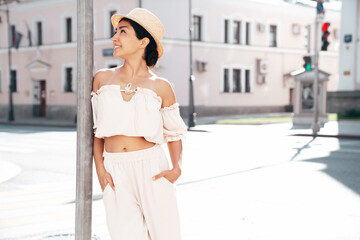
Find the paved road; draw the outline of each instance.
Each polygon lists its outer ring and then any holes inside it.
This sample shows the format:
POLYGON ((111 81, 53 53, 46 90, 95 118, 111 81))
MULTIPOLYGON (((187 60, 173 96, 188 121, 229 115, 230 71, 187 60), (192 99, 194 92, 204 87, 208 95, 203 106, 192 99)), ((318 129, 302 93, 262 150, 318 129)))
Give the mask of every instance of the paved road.
MULTIPOLYGON (((329 240, 336 239, 347 240, 360 239, 360 140, 325 137, 317 138, 289 135, 300 131, 293 128, 290 123, 265 125, 200 125, 190 132, 184 142, 183 174, 178 181, 176 189, 181 216, 183 240, 220 239, 235 240, 246 239, 304 239, 329 240)), ((27 127, 12 125, 0 125, 0 168, 2 179, 0 186, 0 239, 40 239, 53 234, 74 234, 76 151, 76 133, 74 128, 38 127, 27 127)), ((93 233, 101 239, 109 239, 106 227, 100 187, 94 172, 93 233)))

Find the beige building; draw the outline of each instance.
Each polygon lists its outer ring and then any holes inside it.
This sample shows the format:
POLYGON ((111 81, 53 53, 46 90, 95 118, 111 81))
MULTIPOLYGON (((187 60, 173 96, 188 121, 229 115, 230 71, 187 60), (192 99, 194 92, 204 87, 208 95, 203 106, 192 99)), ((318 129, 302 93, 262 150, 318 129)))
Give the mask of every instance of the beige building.
MULTIPOLYGON (((312 47, 314 42, 315 7, 276 0, 269 1, 261 0, 192 0, 193 42, 194 92, 196 111, 199 116, 229 113, 272 112, 282 112, 287 105, 293 104, 293 81, 287 77, 289 73, 303 66, 303 56, 307 55, 306 49, 305 26, 311 24, 312 47)), ((23 35, 18 49, 12 48, 12 74, 14 78, 14 88, 13 99, 15 110, 15 118, 27 118, 38 116, 56 119, 75 119, 76 112, 76 0, 34 0, 9 3, 12 36, 17 32, 23 35)), ((155 70, 157 74, 170 80, 174 87, 183 115, 187 117, 187 108, 189 100, 189 1, 181 0, 136 0, 116 1, 104 0, 95 2, 94 10, 95 22, 94 71, 106 67, 119 66, 123 61, 112 57, 112 52, 110 16, 116 12, 128 13, 131 9, 140 5, 155 13, 163 23, 166 31, 163 41, 165 53, 158 63, 155 70)), ((330 74, 327 90, 336 91, 338 84, 338 59, 340 15, 340 9, 326 10, 325 21, 331 23, 328 51, 320 52, 320 69, 330 74)), ((1 21, 0 30, 0 118, 7 118, 9 98, 9 84, 6 18, 5 13, 0 12, 1 21)))

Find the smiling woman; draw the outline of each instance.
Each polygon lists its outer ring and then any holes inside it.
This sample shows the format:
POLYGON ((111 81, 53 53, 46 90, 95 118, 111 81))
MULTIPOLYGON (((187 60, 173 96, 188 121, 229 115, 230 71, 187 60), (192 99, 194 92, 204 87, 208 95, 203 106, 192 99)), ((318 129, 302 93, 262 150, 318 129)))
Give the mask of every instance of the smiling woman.
POLYGON ((120 41, 131 41, 131 34, 128 34, 128 32, 134 31, 137 39, 142 41, 144 38, 148 38, 144 40, 148 43, 145 49, 145 54, 144 58, 146 62, 147 66, 152 67, 156 64, 159 56, 157 49, 157 45, 153 37, 140 25, 134 21, 128 18, 124 17, 120 21, 116 30, 116 32, 113 38, 114 46, 114 56, 119 57, 124 56, 122 50, 122 45, 120 41), (121 38, 117 36, 118 31, 121 38), (131 25, 132 29, 127 25, 131 25))
POLYGON ((103 199, 106 215, 108 229, 112 239, 141 240, 180 240, 180 222, 174 184, 181 174, 182 148, 182 142, 188 129, 180 115, 179 106, 173 89, 169 81, 154 74, 151 70, 163 54, 163 47, 160 41, 164 33, 163 25, 154 14, 143 8, 136 8, 127 15, 116 14, 111 17, 111 22, 116 32, 112 38, 114 49, 113 56, 124 59, 124 65, 115 68, 99 70, 94 77, 91 101, 93 112, 94 145, 93 150, 97 174, 103 193, 103 199), (161 144, 167 143, 172 163, 171 169, 169 163, 161 144))

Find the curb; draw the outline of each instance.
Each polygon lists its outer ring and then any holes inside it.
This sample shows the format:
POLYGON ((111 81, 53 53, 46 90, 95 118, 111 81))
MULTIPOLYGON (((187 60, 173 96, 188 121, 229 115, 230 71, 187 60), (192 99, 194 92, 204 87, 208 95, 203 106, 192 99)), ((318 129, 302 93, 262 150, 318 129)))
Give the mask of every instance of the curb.
POLYGON ((36 126, 43 126, 60 127, 76 127, 77 125, 78 124, 68 122, 70 123, 64 122, 65 123, 54 122, 48 121, 50 122, 36 122, 18 121, 14 122, 4 121, 0 121, 0 125, 19 125, 36 126))
POLYGON ((315 136, 312 134, 303 134, 299 133, 301 134, 291 134, 288 136, 298 136, 315 137, 328 137, 332 138, 347 139, 360 139, 360 135, 353 135, 341 134, 337 135, 325 134, 318 134, 315 136))

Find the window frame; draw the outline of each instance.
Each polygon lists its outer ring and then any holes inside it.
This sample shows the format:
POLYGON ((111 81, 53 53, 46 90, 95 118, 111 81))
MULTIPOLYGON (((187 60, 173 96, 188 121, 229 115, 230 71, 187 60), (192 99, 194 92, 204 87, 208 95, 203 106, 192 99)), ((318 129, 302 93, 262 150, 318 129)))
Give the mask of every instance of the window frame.
POLYGON ((73 28, 72 17, 67 16, 69 17, 65 17, 65 42, 70 43, 73 41, 72 30, 73 28), (69 27, 69 21, 67 20, 70 20, 70 30, 69 27))
POLYGON ((109 34, 110 38, 112 38, 114 36, 115 32, 115 30, 110 20, 112 15, 115 14, 116 14, 116 10, 109 10, 109 17, 110 15, 109 20, 110 24, 109 27, 110 27, 109 31, 110 29, 109 34))
POLYGON ((237 93, 242 94, 253 93, 253 71, 252 67, 249 67, 241 65, 226 65, 222 66, 221 76, 220 87, 220 93, 237 93), (234 73, 235 71, 239 71, 239 87, 238 87, 240 91, 236 91, 234 84, 234 73), (229 91, 225 91, 225 72, 228 71, 228 77, 229 83, 228 89, 229 87, 229 91), (248 78, 246 78, 246 74, 248 71, 248 78))
POLYGON ((75 63, 71 62, 67 62, 69 63, 63 63, 61 67, 61 92, 63 93, 76 93, 77 90, 76 71, 75 63), (68 68, 72 68, 72 91, 70 92, 69 91, 65 91, 66 83, 67 79, 66 78, 66 69, 68 68))
POLYGON ((269 24, 269 47, 278 47, 277 38, 278 40, 277 34, 278 36, 278 26, 275 24, 269 24), (273 26, 275 30, 275 32, 272 32, 273 26))
MULTIPOLYGON (((113 2, 111 2, 109 3, 103 7, 102 11, 103 11, 103 33, 103 38, 104 38, 108 39, 113 37, 114 36, 110 36, 111 32, 110 29, 112 26, 110 19, 111 18, 110 11, 121 12, 121 5, 117 3, 113 2)), ((96 8, 95 10, 95 15, 96 13, 96 8)))
POLYGON ((15 92, 14 89, 13 85, 12 88, 11 87, 13 93, 18 93, 18 86, 17 82, 18 76, 18 69, 11 68, 10 72, 10 76, 9 80, 10 78, 10 83, 12 83, 11 81, 13 80, 12 75, 13 72, 15 72, 15 77, 14 81, 15 85, 15 92))
POLYGON ((195 41, 203 41, 202 36, 202 32, 203 16, 197 14, 193 14, 192 23, 192 30, 193 28, 192 36, 192 40, 195 41), (197 17, 198 21, 196 24, 195 20, 197 17))
POLYGON ((36 37, 37 35, 36 42, 36 46, 42 46, 43 44, 43 23, 40 19, 39 21, 36 21, 36 37))
POLYGON ((10 39, 9 37, 10 42, 10 46, 11 48, 15 48, 16 42, 16 26, 15 24, 11 24, 10 27, 10 39))
POLYGON ((230 42, 230 31, 229 33, 230 24, 231 20, 227 18, 224 18, 223 20, 224 26, 223 24, 224 28, 224 32, 223 30, 224 35, 223 40, 224 43, 229 44, 230 42))
POLYGON ((233 25, 232 29, 233 33, 233 44, 240 44, 238 45, 242 44, 241 38, 242 34, 242 20, 234 19, 233 21, 233 25), (236 36, 235 28, 236 24, 238 28, 237 29, 238 36, 236 36), (237 41, 235 41, 236 39, 237 37, 237 41))

